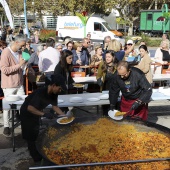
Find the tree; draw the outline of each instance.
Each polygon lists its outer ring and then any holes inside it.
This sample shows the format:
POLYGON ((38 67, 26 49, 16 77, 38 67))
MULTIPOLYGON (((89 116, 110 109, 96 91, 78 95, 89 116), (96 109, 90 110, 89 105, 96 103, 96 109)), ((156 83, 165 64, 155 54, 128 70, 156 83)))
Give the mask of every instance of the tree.
MULTIPOLYGON (((134 21, 138 19, 140 17, 140 13, 139 11, 144 9, 148 9, 149 5, 156 0, 144 0, 140 1, 134 0, 116 0, 116 4, 114 0, 111 0, 110 3, 111 7, 113 4, 113 8, 119 11, 120 16, 122 20, 122 21, 126 21, 124 22, 129 25, 130 33, 130 35, 132 35, 133 25, 134 21)), ((163 3, 162 0, 157 0, 157 4, 159 8, 160 10, 161 8, 163 3)), ((165 0, 165 4, 166 2, 170 4, 169 0, 165 0)), ((151 10, 153 7, 152 5, 151 10)))
POLYGON ((14 0, 16 1, 12 0, 9 0, 8 3, 11 13, 12 15, 16 14, 14 15, 21 15, 23 13, 24 9, 24 5, 23 4, 25 3, 22 2, 21 4, 21 0, 14 0))
MULTIPOLYGON (((155 1, 157 2, 157 6, 160 10, 163 3, 167 3, 170 4, 169 0, 163 0, 165 1, 159 0, 109 0, 27 0, 27 11, 34 12, 38 15, 38 19, 39 17, 42 22, 42 16, 47 14, 55 16, 62 15, 75 15, 75 12, 79 12, 86 11, 90 14, 94 13, 101 14, 105 15, 110 13, 110 12, 113 8, 119 11, 121 19, 126 22, 132 27, 135 20, 139 18, 139 11, 143 9, 148 9, 149 5, 152 10, 154 7, 153 5, 155 1), (34 2, 34 5, 31 3, 34 2)), ((23 4, 22 0, 9 0, 9 6, 13 15, 15 14, 18 15, 22 13, 23 13, 23 4)))

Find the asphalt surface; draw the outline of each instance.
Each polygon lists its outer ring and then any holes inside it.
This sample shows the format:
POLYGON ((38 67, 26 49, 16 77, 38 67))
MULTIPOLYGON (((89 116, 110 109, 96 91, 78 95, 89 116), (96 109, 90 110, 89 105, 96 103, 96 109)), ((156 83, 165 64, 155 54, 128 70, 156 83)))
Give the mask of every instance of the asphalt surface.
MULTIPOLYGON (((26 170, 30 167, 36 166, 35 165, 33 161, 28 152, 27 147, 25 141, 22 139, 21 134, 21 130, 20 126, 15 129, 16 138, 15 136, 16 144, 16 150, 14 153, 12 150, 12 142, 11 138, 4 137, 2 134, 3 130, 3 127, 2 114, 0 114, 0 169, 3 170, 26 170)), ((166 127, 170 128, 170 101, 166 100, 163 100, 159 101, 151 101, 149 104, 149 110, 148 121, 156 123, 166 127)), ((85 116, 101 116, 102 114, 102 110, 100 106, 99 109, 99 115, 96 114, 96 107, 90 107, 92 106, 88 107, 84 107, 83 109, 90 111, 92 113, 89 113, 82 111, 78 109, 75 109, 75 115, 76 117, 85 116)), ((43 119, 43 126, 41 127, 45 128, 48 127, 51 122, 52 121, 46 120, 48 119, 43 119)), ((37 167, 43 164, 36 164, 37 167)), ((53 120, 53 123, 55 123, 55 120, 53 120)))

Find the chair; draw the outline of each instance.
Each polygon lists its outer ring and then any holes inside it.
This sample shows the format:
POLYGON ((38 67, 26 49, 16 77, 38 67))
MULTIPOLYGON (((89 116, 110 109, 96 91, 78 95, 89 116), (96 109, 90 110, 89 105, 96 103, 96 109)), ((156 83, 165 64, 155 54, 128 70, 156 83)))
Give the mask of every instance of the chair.
POLYGON ((85 72, 71 72, 71 76, 74 77, 85 77, 86 76, 85 72))
POLYGON ((170 69, 162 69, 162 74, 170 74, 170 69))
MULTIPOLYGON (((28 95, 32 93, 34 89, 33 87, 35 85, 33 83, 35 82, 30 82, 28 78, 28 67, 26 70, 25 83, 25 89, 26 95, 28 95)), ((34 68, 37 69, 38 69, 38 66, 32 66, 33 70, 34 68)))

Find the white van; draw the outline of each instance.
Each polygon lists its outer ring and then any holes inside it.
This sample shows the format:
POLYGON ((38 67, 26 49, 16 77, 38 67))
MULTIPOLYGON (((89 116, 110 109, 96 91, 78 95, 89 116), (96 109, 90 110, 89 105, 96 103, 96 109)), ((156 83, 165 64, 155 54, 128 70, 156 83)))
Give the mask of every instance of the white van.
MULTIPOLYGON (((78 41, 82 40, 84 37, 84 27, 79 17, 75 16, 58 16, 56 30, 56 34, 58 38, 58 40, 63 40, 71 37, 73 40, 78 41)), ((91 34, 91 38, 92 42, 103 42, 105 36, 109 36, 112 38, 110 39, 115 39, 119 40, 122 44, 124 47, 125 41, 125 40, 120 32, 119 32, 115 30, 111 30, 110 27, 107 22, 103 19, 99 17, 90 17, 87 23, 86 28, 86 36, 89 32, 91 34)))

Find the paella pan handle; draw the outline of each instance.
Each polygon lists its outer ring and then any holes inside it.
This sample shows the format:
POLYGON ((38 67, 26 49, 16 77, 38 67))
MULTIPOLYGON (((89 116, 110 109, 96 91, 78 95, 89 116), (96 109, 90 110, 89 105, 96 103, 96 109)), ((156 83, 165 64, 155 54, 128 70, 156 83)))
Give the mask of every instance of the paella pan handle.
POLYGON ((93 163, 77 164, 60 165, 50 166, 33 167, 28 168, 31 170, 42 169, 47 169, 51 168, 49 169, 58 168, 64 168, 77 167, 92 166, 99 166, 108 165, 123 164, 138 163, 148 162, 163 161, 170 161, 170 157, 168 158, 159 158, 149 159, 135 160, 123 161, 109 162, 105 162, 93 163))

